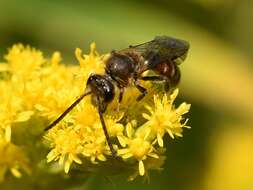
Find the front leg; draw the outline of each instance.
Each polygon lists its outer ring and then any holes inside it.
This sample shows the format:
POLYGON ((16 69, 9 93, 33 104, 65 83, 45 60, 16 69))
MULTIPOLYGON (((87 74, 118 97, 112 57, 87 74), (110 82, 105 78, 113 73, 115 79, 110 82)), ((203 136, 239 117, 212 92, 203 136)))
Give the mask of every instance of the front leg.
POLYGON ((135 85, 136 87, 141 93, 137 98, 136 100, 139 101, 144 98, 144 97, 147 93, 147 92, 146 88, 143 87, 137 84, 135 85))
POLYGON ((103 109, 104 106, 102 105, 104 104, 103 101, 102 102, 98 96, 96 97, 97 99, 97 107, 100 119, 100 120, 103 130, 107 143, 111 152, 112 156, 113 157, 115 158, 116 157, 116 153, 115 149, 114 149, 112 144, 110 140, 110 137, 107 130, 103 115, 104 110, 103 109))

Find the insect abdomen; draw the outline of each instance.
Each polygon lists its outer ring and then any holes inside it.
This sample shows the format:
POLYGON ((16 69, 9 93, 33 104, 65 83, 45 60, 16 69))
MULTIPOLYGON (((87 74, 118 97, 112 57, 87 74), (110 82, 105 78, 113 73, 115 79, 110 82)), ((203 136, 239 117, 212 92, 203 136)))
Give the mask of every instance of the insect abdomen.
POLYGON ((177 65, 171 61, 165 61, 156 65, 155 69, 154 69, 156 73, 165 77, 165 85, 167 89, 166 90, 166 91, 170 90, 167 88, 173 88, 177 86, 180 81, 181 75, 180 71, 177 65))

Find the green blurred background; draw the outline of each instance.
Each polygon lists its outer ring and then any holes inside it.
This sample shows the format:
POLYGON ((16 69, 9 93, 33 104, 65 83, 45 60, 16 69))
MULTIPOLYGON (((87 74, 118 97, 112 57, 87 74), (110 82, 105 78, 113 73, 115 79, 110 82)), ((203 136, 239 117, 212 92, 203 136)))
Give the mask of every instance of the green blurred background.
POLYGON ((78 189, 136 189, 211 190, 227 189, 234 190, 253 190, 253 184, 253 97, 253 78, 252 74, 253 50, 253 27, 252 23, 253 15, 253 1, 245 0, 240 1, 232 0, 183 0, 179 1, 153 0, 140 0, 118 1, 114 0, 100 1, 77 1, 57 0, 53 1, 45 0, 41 1, 31 0, 22 1, 14 0, 0 0, 0 50, 1 58, 7 52, 7 48, 18 42, 31 45, 42 50, 47 57, 55 50, 61 51, 65 63, 77 63, 74 56, 74 51, 77 46, 88 52, 90 42, 96 41, 99 53, 109 52, 113 49, 121 49, 129 45, 147 41, 158 35, 168 35, 184 39, 190 42, 191 46, 188 58, 181 66, 182 74, 182 80, 180 86, 180 97, 178 101, 186 101, 193 104, 189 115, 192 130, 185 130, 184 137, 173 141, 168 141, 167 159, 162 172, 152 172, 150 184, 144 183, 141 179, 131 182, 121 179, 111 179, 112 183, 101 176, 94 175, 78 189))

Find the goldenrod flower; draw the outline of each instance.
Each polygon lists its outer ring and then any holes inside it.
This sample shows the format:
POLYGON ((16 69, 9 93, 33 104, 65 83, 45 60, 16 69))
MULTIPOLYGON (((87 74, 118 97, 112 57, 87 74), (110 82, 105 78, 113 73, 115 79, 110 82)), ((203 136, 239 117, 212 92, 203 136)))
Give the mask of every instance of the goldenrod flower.
POLYGON ((41 52, 34 49, 29 46, 26 46, 26 47, 21 44, 17 44, 12 47, 9 51, 8 55, 4 56, 7 61, 10 68, 10 72, 14 73, 13 78, 15 80, 23 80, 20 82, 24 82, 30 79, 32 79, 38 75, 40 71, 41 65, 45 63, 45 60, 41 52))
POLYGON ((143 160, 144 160, 149 156, 154 158, 158 158, 158 155, 153 151, 155 151, 153 146, 152 146, 151 142, 146 139, 149 134, 144 134, 143 138, 139 137, 135 137, 134 134, 135 130, 132 128, 131 123, 128 123, 126 127, 126 133, 128 138, 126 140, 127 148, 125 148, 118 150, 118 154, 124 159, 134 158, 138 160, 138 166, 140 175, 143 176, 145 172, 145 170, 143 160))
POLYGON ((104 63, 103 65, 104 60, 104 56, 99 56, 98 52, 96 50, 96 44, 94 43, 93 42, 90 46, 90 54, 88 55, 82 54, 82 50, 78 48, 76 49, 75 54, 80 64, 80 68, 82 75, 85 78, 83 79, 87 79, 91 73, 104 74, 105 70, 104 69, 104 63))
POLYGON ((51 147, 53 147, 53 148, 47 156, 47 161, 49 162, 58 160, 60 165, 64 164, 64 169, 66 173, 68 173, 71 163, 74 161, 79 164, 83 163, 82 162, 78 157, 79 154, 81 154, 82 149, 80 141, 81 141, 79 131, 70 127, 66 127, 58 130, 51 130, 49 134, 47 136, 48 139, 52 141, 51 147))
POLYGON ((171 94, 169 100, 166 94, 161 97, 163 98, 161 98, 157 95, 154 96, 154 107, 152 107, 148 105, 145 106, 146 108, 150 113, 150 115, 146 114, 148 113, 143 113, 143 117, 148 121, 144 124, 151 130, 149 134, 156 134, 156 136, 159 146, 163 147, 163 137, 166 131, 173 140, 175 135, 181 137, 182 135, 182 127, 187 127, 186 125, 187 119, 184 123, 180 123, 183 119, 182 115, 188 112, 190 108, 190 104, 182 103, 178 108, 174 108, 173 103, 178 94, 178 89, 177 89, 171 94))
MULTIPOLYGON (((83 54, 81 50, 77 48, 75 54, 80 66, 75 65, 67 66, 61 63, 61 56, 59 52, 54 52, 50 59, 45 58, 41 52, 33 48, 19 44, 13 46, 5 57, 6 62, 0 64, 0 91, 1 95, 0 110, 0 182, 10 172, 16 177, 21 177, 22 172, 29 174, 36 170, 36 175, 42 175, 46 170, 51 176, 60 175, 63 171, 68 174, 72 167, 92 171, 97 169, 102 170, 108 166, 112 167, 109 171, 121 171, 122 166, 132 174, 129 179, 145 175, 152 169, 160 169, 165 159, 165 149, 160 148, 164 146, 163 138, 167 132, 172 139, 176 136, 181 136, 187 121, 183 116, 191 109, 189 104, 183 103, 176 108, 173 103, 178 93, 178 88, 171 94, 149 90, 149 94, 140 102, 135 101, 140 92, 131 86, 127 89, 119 106, 117 96, 108 107, 104 117, 110 138, 117 153, 118 160, 116 165, 110 165, 113 159, 105 138, 97 110, 91 103, 91 98, 87 96, 56 126, 44 134, 44 130, 48 124, 58 117, 74 100, 84 92, 87 79, 91 73, 103 74, 106 60, 110 54, 100 55, 96 50, 95 43, 91 43, 89 55, 83 54), (47 148, 47 155, 42 151, 43 147, 47 148), (43 139, 39 138, 43 134, 43 139), (58 164, 58 169, 54 168, 58 164)), ((143 85, 152 90, 149 82, 144 82, 143 85)))
POLYGON ((0 156, 1 154, 0 161, 0 181, 1 183, 4 179, 4 177, 8 170, 16 177, 19 178, 22 176, 21 171, 26 171, 24 172, 29 173, 31 172, 29 164, 29 160, 28 158, 22 150, 22 149, 9 142, 4 139, 0 137, 0 156))

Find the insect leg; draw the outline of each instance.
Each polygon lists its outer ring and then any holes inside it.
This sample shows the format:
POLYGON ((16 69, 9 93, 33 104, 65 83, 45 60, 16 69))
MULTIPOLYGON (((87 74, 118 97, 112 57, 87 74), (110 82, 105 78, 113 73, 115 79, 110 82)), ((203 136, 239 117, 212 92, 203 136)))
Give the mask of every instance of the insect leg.
POLYGON ((167 79, 163 76, 143 76, 145 77, 141 77, 140 79, 146 81, 166 81, 167 79))
POLYGON ((136 100, 139 101, 143 98, 145 98, 143 97, 147 94, 147 90, 143 87, 137 84, 135 85, 136 87, 141 93, 137 98, 136 100))
POLYGON ((164 88, 165 92, 168 92, 171 88, 171 86, 170 82, 167 77, 161 76, 143 76, 145 77, 141 77, 140 80, 148 81, 161 82, 159 81, 165 82, 164 84, 164 88))
POLYGON ((122 101, 123 96, 124 92, 124 88, 120 88, 120 92, 118 102, 121 103, 122 101))
POLYGON ((59 117, 48 126, 44 129, 46 131, 50 129, 60 122, 76 105, 86 96, 92 93, 91 92, 91 91, 84 93, 69 106, 59 117))
POLYGON ((109 147, 113 157, 116 157, 116 152, 113 147, 111 142, 110 139, 106 126, 103 116, 102 103, 100 100, 99 96, 97 96, 97 101, 98 111, 100 119, 104 133, 104 134, 106 138, 107 143, 109 147))

